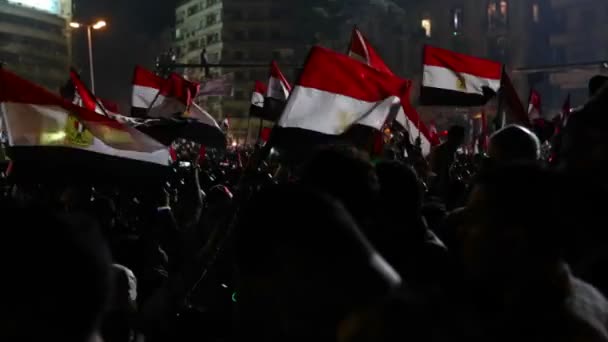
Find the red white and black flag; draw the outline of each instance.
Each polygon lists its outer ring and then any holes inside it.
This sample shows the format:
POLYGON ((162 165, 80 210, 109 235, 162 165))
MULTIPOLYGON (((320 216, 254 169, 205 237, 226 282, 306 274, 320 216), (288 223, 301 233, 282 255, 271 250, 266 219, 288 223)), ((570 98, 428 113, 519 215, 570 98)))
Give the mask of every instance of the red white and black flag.
POLYGON ((539 92, 531 88, 530 92, 528 106, 528 115, 530 122, 534 122, 542 118, 542 109, 541 97, 539 92))
POLYGON ((424 47, 424 68, 420 99, 421 104, 426 105, 469 106, 478 106, 486 104, 488 100, 496 95, 501 85, 502 67, 501 63, 462 54, 447 50, 429 46, 424 47))
POLYGON ((168 149, 153 139, 135 129, 122 124, 113 119, 76 105, 29 82, 4 69, 0 69, 0 86, 3 90, 0 94, 0 103, 6 131, 8 135, 11 157, 17 162, 30 162, 39 163, 45 167, 53 167, 57 164, 67 164, 80 170, 84 168, 90 170, 96 167, 108 168, 112 165, 123 165, 126 161, 131 165, 168 166, 170 158, 168 149))
POLYGON ((272 121, 277 121, 280 117, 285 107, 286 103, 291 91, 291 86, 279 68, 276 62, 272 60, 270 68, 270 73, 264 105, 264 108, 266 119, 272 121))
POLYGON ((349 56, 382 72, 393 75, 393 73, 376 51, 367 39, 357 27, 354 27, 352 33, 348 53, 349 56))
POLYGON ((255 81, 255 84, 251 99, 250 114, 251 117, 255 117, 263 119, 267 119, 264 109, 265 98, 264 98, 267 91, 267 85, 260 81, 255 81))

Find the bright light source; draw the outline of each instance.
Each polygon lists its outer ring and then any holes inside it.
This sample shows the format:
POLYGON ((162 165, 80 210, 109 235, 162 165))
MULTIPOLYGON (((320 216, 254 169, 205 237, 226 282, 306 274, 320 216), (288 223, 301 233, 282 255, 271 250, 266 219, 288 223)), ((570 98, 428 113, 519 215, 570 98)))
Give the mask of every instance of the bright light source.
POLYGON ((103 28, 107 26, 107 23, 105 21, 101 20, 97 22, 91 27, 96 30, 103 28))
POLYGON ((76 22, 70 22, 69 26, 73 28, 77 28, 76 29, 81 27, 81 24, 76 22))
POLYGON ((432 34, 432 24, 430 19, 423 19, 421 22, 421 26, 424 30, 426 37, 428 37, 430 38, 432 34))
POLYGON ((232 147, 234 147, 238 146, 237 142, 233 142, 232 145, 232 147))

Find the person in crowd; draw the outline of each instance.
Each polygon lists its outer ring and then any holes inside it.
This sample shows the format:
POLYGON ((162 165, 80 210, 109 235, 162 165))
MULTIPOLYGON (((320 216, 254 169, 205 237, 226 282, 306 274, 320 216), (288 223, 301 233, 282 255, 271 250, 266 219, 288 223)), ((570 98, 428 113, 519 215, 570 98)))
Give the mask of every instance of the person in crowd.
POLYGON ((608 233, 602 223, 608 219, 605 214, 604 202, 600 199, 608 197, 608 182, 606 176, 608 169, 608 138, 606 131, 608 120, 606 113, 608 109, 608 86, 603 86, 586 105, 571 114, 561 136, 560 163, 559 168, 569 177, 560 187, 566 194, 569 215, 568 220, 570 225, 576 228, 571 237, 568 252, 568 258, 575 273, 596 286, 606 295, 608 295, 608 276, 604 270, 608 264, 608 253, 604 250, 608 241, 608 233))
POLYGON ((491 136, 488 151, 488 155, 492 161, 501 163, 520 162, 531 162, 538 161, 541 156, 541 144, 536 134, 524 127, 519 125, 509 125, 498 131, 491 136))
POLYGON ((379 187, 378 180, 373 166, 368 157, 354 147, 343 145, 325 147, 319 150, 304 167, 300 180, 303 185, 312 187, 323 191, 339 200, 356 220, 361 229, 367 232, 374 229, 375 221, 375 210, 379 187))
POLYGON ((434 186, 434 191, 439 195, 445 199, 448 195, 449 189, 451 184, 450 169, 454 163, 457 150, 461 147, 465 139, 465 129, 461 126, 452 126, 448 132, 448 140, 436 148, 430 155, 430 166, 432 171, 435 175, 434 186))
POLYGON ((595 288, 574 276, 563 258, 568 226, 564 226, 562 201, 553 184, 560 180, 537 164, 522 164, 487 168, 478 178, 466 210, 466 216, 462 232, 461 262, 464 285, 460 289, 460 297, 454 296, 458 303, 453 309, 463 317, 451 328, 464 331, 463 339, 470 341, 492 340, 497 341, 608 341, 608 302, 595 288))
POLYGON ((588 86, 589 93, 589 97, 592 98, 597 95, 602 88, 607 85, 608 85, 608 77, 603 75, 596 75, 590 79, 588 86))
POLYGON ((382 162, 375 166, 380 185, 379 216, 380 224, 368 236, 372 242, 402 276, 410 289, 416 291, 421 295, 436 296, 441 293, 447 265, 447 252, 443 244, 427 226, 426 220, 422 215, 422 207, 424 195, 422 183, 413 168, 399 162, 382 162))
POLYGON ((3 220, 17 225, 12 227, 6 226, 0 244, 0 256, 6 261, 3 267, 4 276, 1 297, 0 341, 51 341, 84 342, 95 341, 98 337, 102 314, 105 308, 110 291, 110 255, 94 223, 86 218, 75 215, 55 215, 40 207, 14 208, 4 206, 1 210, 3 220))
POLYGON ((241 333, 249 339, 272 341, 335 341, 340 324, 356 311, 370 305, 400 286, 401 278, 387 262, 374 249, 359 230, 351 215, 336 201, 316 191, 295 185, 283 185, 266 189, 254 197, 240 215, 236 238, 236 260, 239 278, 238 303, 241 320, 241 333))
POLYGON ((109 300, 109 304, 104 315, 102 323, 101 334, 104 342, 134 342, 137 335, 136 329, 137 299, 137 280, 132 271, 124 266, 117 264, 112 264, 112 276, 114 283, 112 294, 109 300))

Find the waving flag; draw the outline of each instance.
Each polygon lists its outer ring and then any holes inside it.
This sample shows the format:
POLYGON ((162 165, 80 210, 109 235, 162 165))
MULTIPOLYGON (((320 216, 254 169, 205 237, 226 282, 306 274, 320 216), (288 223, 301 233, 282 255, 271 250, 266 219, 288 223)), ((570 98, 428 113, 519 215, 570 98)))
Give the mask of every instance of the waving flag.
POLYGON ((420 100, 424 105, 479 106, 484 104, 497 93, 501 86, 502 67, 500 63, 425 45, 424 52, 424 68, 420 100))
POLYGON ((539 92, 533 89, 530 90, 528 109, 528 115, 530 122, 533 122, 539 119, 541 119, 542 112, 541 111, 541 97, 539 92))
POLYGON ((372 67, 382 72, 393 75, 393 73, 390 69, 364 36, 359 29, 355 27, 352 32, 350 45, 348 55, 355 59, 372 67))
POLYGON ((141 67, 137 66, 135 69, 133 81, 132 112, 133 116, 140 117, 171 117, 178 113, 182 113, 187 110, 198 92, 200 84, 186 80, 178 74, 172 73, 167 80, 141 67))
POLYGON ((275 61, 271 61, 270 74, 265 99, 264 108, 266 119, 272 121, 276 121, 281 115, 291 91, 291 86, 282 73, 275 61))
POLYGON ((250 111, 250 116, 259 118, 263 119, 267 119, 267 116, 265 115, 264 106, 265 101, 264 97, 267 92, 267 85, 260 81, 255 81, 255 85, 254 89, 252 93, 250 111))
POLYGON ((85 161, 97 161, 110 159, 150 164, 160 166, 167 166, 170 159, 169 152, 166 147, 142 133, 114 120, 73 104, 3 69, 0 69, 0 100, 5 127, 7 132, 11 155, 16 162, 31 159, 33 154, 51 163, 68 163, 77 164, 81 167, 92 167, 85 161), (79 157, 68 157, 65 153, 76 153, 79 157), (58 160, 50 159, 51 155, 62 155, 58 160))

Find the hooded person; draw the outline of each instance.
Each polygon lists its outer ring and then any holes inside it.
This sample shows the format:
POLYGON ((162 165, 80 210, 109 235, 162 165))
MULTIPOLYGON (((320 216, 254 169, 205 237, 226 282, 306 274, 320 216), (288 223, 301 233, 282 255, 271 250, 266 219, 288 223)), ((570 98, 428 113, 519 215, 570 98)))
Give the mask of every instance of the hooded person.
POLYGON ((250 200, 240 217, 237 227, 236 250, 239 279, 238 305, 241 319, 241 333, 256 340, 276 341, 280 340, 301 341, 335 341, 340 324, 354 312, 389 294, 401 284, 401 278, 393 269, 372 247, 359 230, 353 219, 340 204, 321 193, 294 185, 272 187, 263 191, 250 200))

